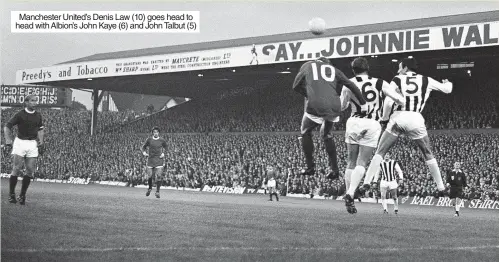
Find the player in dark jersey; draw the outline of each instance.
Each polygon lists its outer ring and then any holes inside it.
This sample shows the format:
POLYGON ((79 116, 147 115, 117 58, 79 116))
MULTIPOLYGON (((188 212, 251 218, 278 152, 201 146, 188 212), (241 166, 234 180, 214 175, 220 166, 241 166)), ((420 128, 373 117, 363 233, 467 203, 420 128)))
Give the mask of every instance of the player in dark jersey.
POLYGON ((463 188, 467 188, 466 178, 465 174, 461 169, 461 163, 455 161, 454 165, 454 169, 448 172, 446 182, 447 180, 447 185, 450 189, 449 196, 450 199, 454 199, 455 211, 455 216, 459 216, 459 212, 462 202, 463 188))
POLYGON ((163 177, 164 159, 165 155, 163 149, 166 151, 167 145, 166 140, 160 137, 159 138, 160 130, 158 127, 154 127, 152 130, 153 137, 148 137, 142 147, 142 151, 144 156, 148 157, 147 163, 148 183, 149 188, 146 193, 146 196, 149 196, 152 190, 153 176, 155 176, 157 188, 155 195, 158 198, 160 198, 160 194, 159 192, 163 177))
POLYGON ((12 148, 13 163, 13 167, 10 179, 9 203, 16 203, 18 200, 21 205, 25 205, 27 190, 34 175, 36 168, 36 162, 39 154, 43 154, 44 148, 44 128, 41 114, 34 109, 37 104, 37 97, 33 95, 29 95, 25 97, 25 108, 14 115, 6 124, 4 130, 6 143, 5 147, 9 152, 12 148), (16 201, 15 190, 18 180, 18 174, 22 169, 25 164, 26 172, 22 181, 21 193, 16 201), (18 129, 17 135, 12 142, 12 128, 17 125, 18 129))
POLYGON ((421 113, 430 95, 431 91, 440 91, 444 93, 451 93, 453 87, 452 83, 445 80, 441 83, 429 77, 421 75, 416 73, 417 65, 415 58, 405 58, 399 64, 399 75, 395 76, 390 85, 399 90, 406 100, 405 105, 399 105, 394 107, 394 111, 391 115, 385 131, 381 137, 376 153, 372 159, 366 174, 364 182, 364 187, 368 189, 373 178, 379 171, 381 162, 384 156, 397 141, 399 135, 404 135, 415 141, 422 152, 426 161, 428 167, 439 192, 438 197, 442 196, 445 188, 437 161, 432 153, 430 141, 427 132, 424 119, 421 113))
POLYGON ((314 146, 312 136, 312 132, 316 127, 321 126, 320 132, 329 158, 329 165, 331 170, 328 176, 329 179, 337 179, 339 176, 336 148, 333 138, 333 123, 339 121, 339 116, 341 112, 341 104, 340 97, 342 86, 345 86, 353 92, 354 96, 358 99, 361 113, 365 113, 367 109, 366 101, 359 90, 354 83, 347 78, 344 73, 332 66, 327 58, 321 57, 319 59, 305 63, 301 68, 293 83, 293 89, 300 94, 305 97, 305 107, 301 125, 301 134, 300 138, 307 165, 305 175, 315 175, 314 146))

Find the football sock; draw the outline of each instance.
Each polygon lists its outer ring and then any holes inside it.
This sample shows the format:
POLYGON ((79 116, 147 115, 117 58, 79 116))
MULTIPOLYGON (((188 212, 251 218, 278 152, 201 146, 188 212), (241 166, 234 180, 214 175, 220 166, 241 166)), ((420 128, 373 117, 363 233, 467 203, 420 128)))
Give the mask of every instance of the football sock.
POLYGON ((14 194, 15 192, 15 188, 17 184, 18 178, 18 176, 11 176, 9 180, 10 190, 10 194, 14 194))
POLYGON ((382 199, 381 202, 382 200, 382 205, 384 210, 387 210, 387 204, 386 199, 382 199))
POLYGON ((311 134, 304 134, 306 135, 302 135, 301 139, 302 147, 304 153, 307 166, 307 168, 314 168, 315 165, 314 160, 313 154, 314 152, 314 146, 311 134))
POLYGON ((20 194, 21 196, 25 196, 26 193, 31 181, 31 178, 28 176, 24 176, 22 182, 21 192, 20 194))
POLYGON ((161 191, 160 190, 161 185, 161 181, 157 181, 156 183, 157 187, 157 192, 161 191))
POLYGON ((152 177, 151 177, 148 179, 148 183, 149 189, 152 189, 152 177))
POLYGON ((354 196, 355 194, 355 192, 365 172, 365 168, 361 166, 356 166, 351 175, 351 180, 350 185, 347 191, 347 194, 354 196))
POLYGON ((381 155, 377 154, 375 154, 371 161, 369 166, 367 170, 366 177, 364 181, 364 184, 370 184, 375 176, 375 175, 379 173, 380 169, 380 165, 383 159, 381 155))
POLYGON ((394 199, 394 210, 398 210, 398 198, 394 198, 393 201, 394 199))
POLYGON ((353 169, 346 169, 345 174, 345 181, 346 189, 348 190, 350 186, 352 173, 353 171, 353 169))
POLYGON ((332 172, 337 172, 339 171, 337 157, 336 146, 334 142, 333 138, 328 138, 324 140, 326 150, 329 157, 329 164, 332 172))
POLYGON ((438 164, 435 158, 434 158, 427 161, 426 162, 427 165, 433 178, 433 179, 437 185, 438 190, 442 191, 443 189, 444 191, 445 187, 442 180, 441 174, 439 169, 438 164))

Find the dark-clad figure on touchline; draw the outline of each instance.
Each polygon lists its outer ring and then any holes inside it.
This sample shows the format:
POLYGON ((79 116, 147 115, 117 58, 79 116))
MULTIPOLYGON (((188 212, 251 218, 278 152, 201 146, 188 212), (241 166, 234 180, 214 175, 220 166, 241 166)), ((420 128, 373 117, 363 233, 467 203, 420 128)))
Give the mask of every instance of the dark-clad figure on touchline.
POLYGON ((13 167, 9 183, 10 187, 9 196, 9 202, 15 204, 18 200, 21 205, 25 205, 26 199, 26 192, 35 173, 37 157, 44 152, 44 128, 41 114, 35 110, 38 98, 34 95, 29 95, 25 97, 25 105, 24 109, 16 113, 6 124, 4 128, 5 140, 6 141, 4 149, 10 151, 12 148, 12 155, 13 167), (26 172, 23 177, 21 191, 16 201, 15 190, 18 180, 18 174, 23 168, 25 165, 26 172), (18 127, 17 136, 12 140, 12 130, 14 126, 18 127))

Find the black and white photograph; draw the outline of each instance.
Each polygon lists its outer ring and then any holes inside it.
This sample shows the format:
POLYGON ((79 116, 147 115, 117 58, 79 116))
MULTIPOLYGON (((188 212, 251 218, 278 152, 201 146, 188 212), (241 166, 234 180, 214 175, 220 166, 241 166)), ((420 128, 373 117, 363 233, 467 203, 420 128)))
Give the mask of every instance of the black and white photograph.
POLYGON ((0 165, 1 261, 227 261, 499 261, 499 1, 296 1, 271 0, 251 1, 72 0, 3 0, 0 4, 1 161, 0 165))

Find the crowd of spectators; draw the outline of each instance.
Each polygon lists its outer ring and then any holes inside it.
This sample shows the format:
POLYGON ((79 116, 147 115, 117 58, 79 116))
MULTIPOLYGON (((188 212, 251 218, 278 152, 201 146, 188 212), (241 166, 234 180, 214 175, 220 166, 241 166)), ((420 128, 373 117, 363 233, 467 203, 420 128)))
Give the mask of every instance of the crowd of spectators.
MULTIPOLYGON (((284 193, 288 188, 290 193, 302 193, 316 195, 338 196, 345 192, 344 181, 330 181, 324 178, 328 172, 327 161, 322 142, 315 138, 317 173, 314 177, 306 177, 301 174, 305 165, 297 136, 281 134, 205 134, 184 135, 178 134, 165 136, 169 146, 166 156, 165 178, 163 182, 165 186, 199 188, 205 185, 221 185, 229 187, 241 186, 257 189, 262 187, 267 177, 267 166, 273 166, 277 171, 277 179, 284 193)), ((144 159, 139 149, 146 138, 147 134, 117 133, 107 133, 92 137, 72 135, 55 137, 47 135, 48 150, 39 160, 39 169, 36 175, 40 178, 65 179, 70 177, 89 178, 94 181, 121 181, 133 184, 146 184, 144 159)), ((430 135, 436 156, 444 175, 451 169, 454 162, 459 161, 463 163, 463 170, 467 175, 469 184, 476 197, 497 196, 499 167, 499 134, 451 134, 430 135)), ((422 196, 435 194, 435 186, 420 153, 412 142, 403 138, 391 151, 396 160, 400 162, 405 175, 404 182, 401 186, 401 195, 407 194, 422 196)), ((334 137, 338 148, 339 169, 345 170, 346 150, 342 135, 338 134, 334 137)), ((1 165, 2 173, 10 172, 10 162, 5 154, 1 165)))
MULTIPOLYGON (((91 124, 91 116, 92 114, 90 110, 73 110, 69 108, 63 108, 59 109, 51 108, 37 108, 36 110, 42 114, 46 134, 61 135, 76 134, 80 135, 85 134, 90 134, 91 124)), ((97 118, 98 118, 96 130, 98 132, 103 131, 124 121, 131 112, 124 112, 108 111, 106 112, 98 112, 97 118)), ((2 123, 4 124, 15 114, 22 108, 16 107, 10 108, 2 108, 1 115, 2 123)), ((2 145, 4 140, 4 136, 2 136, 2 145)))
MULTIPOLYGON (((89 178, 95 181, 123 181, 132 184, 146 184, 144 165, 145 160, 140 151, 141 146, 153 126, 160 126, 168 142, 167 160, 164 184, 168 186, 199 188, 204 185, 217 185, 261 188, 266 178, 266 170, 269 165, 276 167, 279 174, 277 179, 285 192, 330 196, 342 195, 346 189, 343 181, 330 181, 325 179, 327 159, 321 142, 315 137, 318 171, 315 177, 305 177, 300 174, 304 165, 304 158, 296 135, 278 133, 281 131, 298 131, 303 109, 303 98, 289 90, 289 83, 270 82, 268 86, 244 89, 208 99, 193 100, 168 110, 128 124, 112 132, 99 132, 94 136, 89 136, 91 112, 66 109, 39 109, 43 115, 46 132, 47 152, 39 158, 39 168, 36 175, 41 178, 66 179, 70 177, 89 178), (256 131, 268 132, 260 134, 240 134, 237 132, 252 132, 256 131), (197 133, 191 135, 177 133, 197 133)), ((466 194, 472 197, 498 197, 499 153, 499 134, 474 134, 465 132, 456 134, 447 133, 430 136, 437 159, 444 173, 451 168, 454 161, 461 161, 471 187, 466 194)), ((433 94, 426 106, 424 113, 428 129, 440 129, 487 128, 492 127, 497 119, 497 80, 479 80, 475 90, 457 86, 452 95, 433 94)), ((394 156, 401 164, 405 174, 404 182, 401 186, 401 194, 424 196, 435 194, 435 186, 420 153, 409 140, 403 139, 392 150, 394 156)), ((98 130, 105 130, 122 122, 127 113, 105 112, 99 113, 98 130)), ((344 171, 346 160, 346 150, 342 135, 338 133, 335 138, 338 147, 340 168, 344 171)), ((10 158, 2 151, 1 173, 8 173, 11 169, 10 158)), ((2 110, 3 124, 20 108, 2 110)), ((348 111, 336 128, 343 130, 348 111)), ((465 83, 470 85, 476 82, 465 83)))
MULTIPOLYGON (((125 126, 119 131, 138 133, 149 130, 154 126, 158 126, 166 132, 184 133, 197 132, 266 132, 299 131, 300 124, 303 113, 303 98, 291 89, 287 79, 273 82, 261 88, 248 89, 231 95, 205 99, 196 99, 125 126)), ((499 91, 497 79, 464 79, 456 83, 452 94, 445 94, 438 92, 432 92, 423 112, 428 129, 469 129, 499 127, 497 107, 499 103, 499 91)), ((344 130, 350 110, 346 110, 342 115, 340 121, 335 127, 339 130, 344 130)))

